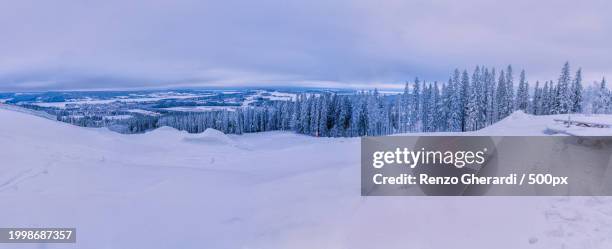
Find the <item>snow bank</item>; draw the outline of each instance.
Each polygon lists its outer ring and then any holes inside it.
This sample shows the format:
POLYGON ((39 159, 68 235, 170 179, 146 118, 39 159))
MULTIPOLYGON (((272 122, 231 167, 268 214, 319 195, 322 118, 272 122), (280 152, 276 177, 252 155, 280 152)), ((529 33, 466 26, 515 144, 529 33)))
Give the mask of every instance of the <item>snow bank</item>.
MULTIPOLYGON (((556 115, 550 115, 536 116, 527 114, 521 111, 516 111, 509 116, 492 125, 470 134, 498 136, 542 136, 554 134, 561 135, 592 136, 612 136, 612 129, 608 128, 597 128, 572 126, 568 127, 560 123, 555 121, 555 119, 562 120, 568 120, 568 114, 556 115)), ((570 119, 588 122, 603 123, 612 123, 612 115, 598 115, 576 114, 571 114, 570 119)))

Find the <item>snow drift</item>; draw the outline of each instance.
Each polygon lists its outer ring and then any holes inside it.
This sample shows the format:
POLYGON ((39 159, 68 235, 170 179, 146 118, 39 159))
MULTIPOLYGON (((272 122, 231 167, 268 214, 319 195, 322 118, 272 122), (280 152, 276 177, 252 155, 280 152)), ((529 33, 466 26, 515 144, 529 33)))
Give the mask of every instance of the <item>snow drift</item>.
POLYGON ((207 128, 205 131, 199 134, 195 134, 194 136, 185 137, 185 141, 199 143, 204 143, 214 145, 235 145, 235 142, 222 132, 218 130, 210 128, 207 128))

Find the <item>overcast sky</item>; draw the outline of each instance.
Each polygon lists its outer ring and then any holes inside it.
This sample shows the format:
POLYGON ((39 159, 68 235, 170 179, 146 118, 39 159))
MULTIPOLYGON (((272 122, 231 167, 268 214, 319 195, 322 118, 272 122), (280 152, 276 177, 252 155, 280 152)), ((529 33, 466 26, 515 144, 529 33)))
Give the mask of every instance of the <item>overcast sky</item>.
POLYGON ((513 63, 516 73, 524 67, 530 81, 556 79, 563 63, 569 59, 573 70, 583 67, 586 81, 590 83, 606 74, 612 76, 612 6, 609 1, 483 1, 429 0, 423 1, 295 0, 208 0, 86 1, 56 0, 52 1, 0 0, 0 90, 40 90, 128 88, 151 87, 259 85, 357 87, 399 84, 416 76, 429 81, 447 79, 450 72, 456 67, 472 69, 477 65, 503 66, 513 63))

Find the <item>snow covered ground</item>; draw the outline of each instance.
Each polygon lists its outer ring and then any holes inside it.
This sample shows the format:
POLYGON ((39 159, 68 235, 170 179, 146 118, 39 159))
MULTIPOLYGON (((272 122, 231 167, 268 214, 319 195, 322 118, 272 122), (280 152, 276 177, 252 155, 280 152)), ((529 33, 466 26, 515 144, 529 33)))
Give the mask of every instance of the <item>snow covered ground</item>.
MULTIPOLYGON (((83 128, 11 110, 0 109, 0 227, 77 227, 77 244, 1 244, 0 248, 236 248, 417 248, 422 249, 445 248, 612 248, 612 198, 578 197, 360 197, 359 138, 316 138, 284 132, 272 132, 230 136, 211 130, 198 134, 190 134, 169 128, 161 128, 145 134, 123 135, 103 129, 83 128)), ((477 133, 488 135, 542 135, 552 116, 539 117, 517 114, 477 133)))

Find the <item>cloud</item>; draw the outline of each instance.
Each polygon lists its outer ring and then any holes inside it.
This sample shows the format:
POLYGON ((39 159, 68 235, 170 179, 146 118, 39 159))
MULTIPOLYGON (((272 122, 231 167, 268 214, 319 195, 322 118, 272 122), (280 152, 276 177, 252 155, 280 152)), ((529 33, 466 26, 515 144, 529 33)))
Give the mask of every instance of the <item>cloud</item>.
POLYGON ((586 81, 594 80, 610 72, 608 60, 612 55, 609 41, 612 37, 612 18, 608 14, 611 4, 606 1, 516 1, 508 2, 478 1, 382 1, 348 0, 330 1, 264 0, 258 1, 234 0, 218 1, 164 0, 130 1, 36 1, 22 0, 3 3, 0 15, 0 90, 25 90, 154 87, 224 85, 298 85, 321 84, 355 86, 400 83, 418 76, 427 80, 445 80, 454 67, 470 69, 483 64, 500 67, 510 64, 526 69, 530 80, 544 80, 555 79, 562 64, 567 60, 584 69, 586 81))

